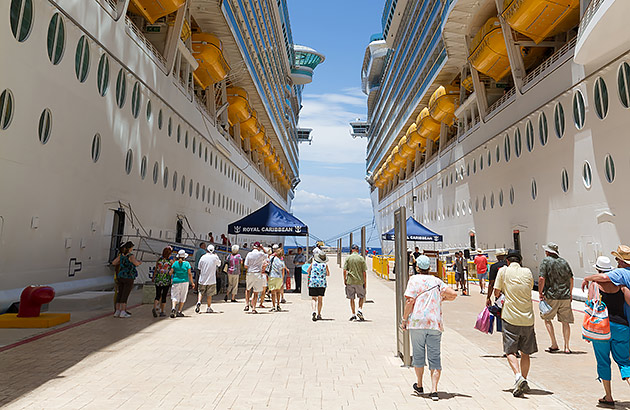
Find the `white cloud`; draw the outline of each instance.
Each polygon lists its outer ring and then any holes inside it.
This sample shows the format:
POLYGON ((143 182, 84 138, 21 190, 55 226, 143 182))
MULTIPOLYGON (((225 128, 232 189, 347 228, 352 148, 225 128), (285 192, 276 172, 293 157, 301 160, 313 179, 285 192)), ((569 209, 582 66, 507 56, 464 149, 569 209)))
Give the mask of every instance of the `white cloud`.
POLYGON ((297 190, 293 205, 294 212, 298 214, 306 214, 310 217, 317 216, 333 216, 346 215, 356 213, 361 210, 368 210, 371 215, 371 201, 367 198, 335 198, 320 194, 310 192, 302 190, 297 190))

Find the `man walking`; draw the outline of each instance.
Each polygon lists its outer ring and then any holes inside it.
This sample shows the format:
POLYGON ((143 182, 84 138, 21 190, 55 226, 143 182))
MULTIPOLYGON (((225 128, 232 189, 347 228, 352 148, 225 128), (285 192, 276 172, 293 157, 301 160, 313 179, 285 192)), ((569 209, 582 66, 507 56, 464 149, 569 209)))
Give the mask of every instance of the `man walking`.
POLYGON ((487 266, 488 262, 486 257, 483 253, 482 249, 477 249, 477 255, 474 260, 476 267, 477 277, 479 281, 480 291, 481 294, 484 294, 485 286, 485 280, 487 273, 487 266))
POLYGON ((344 264, 343 271, 346 295, 349 300, 352 313, 350 321, 354 321, 358 320, 363 321, 365 320, 362 310, 366 294, 366 277, 367 265, 364 258, 359 253, 359 246, 355 244, 351 246, 351 254, 346 260, 344 264), (355 304, 355 298, 359 298, 359 306, 357 312, 355 304))
POLYGON ((489 270, 488 285, 488 289, 486 301, 486 306, 490 306, 492 304, 491 300, 491 296, 493 292, 494 286, 499 269, 507 265, 506 257, 508 252, 504 249, 499 249, 494 253, 497 259, 496 263, 492 264, 489 270))
POLYGON ((198 299, 195 310, 196 313, 200 313, 201 302, 205 296, 207 300, 207 306, 206 313, 214 313, 211 307, 212 301, 212 297, 217 293, 216 274, 217 269, 221 264, 220 258, 214 253, 214 245, 207 245, 207 252, 202 256, 197 264, 200 272, 198 280, 199 284, 198 299))
POLYGON ((541 312, 541 317, 545 322, 545 326, 551 340, 551 345, 546 351, 550 353, 554 353, 559 351, 552 320, 557 315, 558 321, 562 323, 562 330, 564 342, 564 353, 568 354, 572 352, 569 347, 570 337, 570 324, 574 322, 573 312, 571 306, 573 285, 574 283, 573 274, 568 262, 559 256, 558 245, 550 241, 548 244, 543 246, 547 256, 541 262, 539 270, 539 280, 538 284, 540 300, 544 300, 551 306, 551 310, 544 316, 541 312))
POLYGON ((198 247, 194 254, 194 277, 197 287, 194 291, 194 293, 198 293, 199 278, 200 272, 199 266, 199 262, 201 258, 207 251, 207 246, 205 242, 200 242, 198 247))
POLYGON ((466 294, 465 278, 464 263, 463 255, 459 250, 455 254, 454 268, 455 272, 455 278, 456 286, 455 291, 458 291, 458 287, 461 287, 462 295, 466 294))
POLYGON ((294 279, 296 284, 295 293, 301 293, 302 271, 302 267, 306 261, 306 257, 303 253, 302 247, 297 247, 297 254, 293 257, 294 271, 294 279))
POLYGON ((531 270, 520 266, 522 259, 519 250, 510 250, 507 256, 508 266, 500 268, 494 286, 495 297, 499 297, 503 292, 505 300, 502 310, 503 332, 503 348, 510 366, 515 374, 515 384, 513 388, 513 396, 518 397, 529 391, 527 377, 530 367, 530 355, 538 351, 534 326, 534 316, 531 298, 531 293, 534 283, 531 270), (520 350, 521 356, 520 364, 516 355, 520 350))
POLYGON ((258 313, 256 309, 256 305, 258 298, 258 294, 263 291, 265 284, 265 273, 263 270, 263 264, 267 261, 267 257, 264 251, 263 253, 261 242, 255 242, 253 246, 254 249, 248 253, 245 259, 244 265, 247 271, 246 282, 246 304, 244 311, 249 311, 251 306, 252 313, 258 313))

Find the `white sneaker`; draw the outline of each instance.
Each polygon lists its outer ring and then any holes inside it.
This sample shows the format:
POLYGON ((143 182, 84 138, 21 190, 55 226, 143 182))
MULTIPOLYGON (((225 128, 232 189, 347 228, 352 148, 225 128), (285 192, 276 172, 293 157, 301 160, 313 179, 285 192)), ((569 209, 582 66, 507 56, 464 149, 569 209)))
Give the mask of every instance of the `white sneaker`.
POLYGON ((128 318, 132 316, 127 313, 128 312, 123 311, 121 313, 120 311, 120 316, 118 317, 123 318, 128 318))
POLYGON ((206 313, 214 313, 213 309, 209 307, 206 309, 206 313))
POLYGON ((121 311, 117 310, 116 310, 113 316, 117 318, 120 317, 121 311))

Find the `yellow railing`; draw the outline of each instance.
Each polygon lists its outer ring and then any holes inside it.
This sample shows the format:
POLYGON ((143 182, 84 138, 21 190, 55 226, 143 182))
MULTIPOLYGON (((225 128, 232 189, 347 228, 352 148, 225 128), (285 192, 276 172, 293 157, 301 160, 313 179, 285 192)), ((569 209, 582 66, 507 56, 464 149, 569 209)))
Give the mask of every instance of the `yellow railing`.
POLYGON ((394 261, 394 256, 372 256, 372 270, 379 276, 384 279, 389 280, 390 268, 390 261, 394 261))

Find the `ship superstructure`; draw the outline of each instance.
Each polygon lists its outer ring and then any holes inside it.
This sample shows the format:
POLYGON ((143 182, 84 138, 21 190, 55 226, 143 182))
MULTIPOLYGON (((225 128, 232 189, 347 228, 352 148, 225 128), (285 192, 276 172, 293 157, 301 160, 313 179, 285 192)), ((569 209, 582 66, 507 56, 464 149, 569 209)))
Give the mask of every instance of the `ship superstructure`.
MULTIPOLYGON (((324 56, 313 50, 293 43, 286 1, 196 0, 9 0, 0 3, 0 15, 6 16, 0 41, 4 82, 0 84, 0 133, 5 149, 1 158, 0 243, 0 308, 18 299, 20 290, 27 284, 53 284, 58 294, 111 286, 113 270, 108 266, 120 241, 132 238, 149 258, 167 243, 191 246, 213 233, 216 242, 231 222, 271 201, 288 211, 299 179, 298 138, 309 132, 297 128, 302 91, 324 56)), ((149 272, 146 263, 140 279, 146 279, 149 272)), ((255 238, 241 237, 239 243, 250 242, 255 238)))
MULTIPOLYGON (((368 137, 366 168, 377 225, 382 234, 393 227, 393 212, 403 205, 409 214, 445 237, 444 250, 508 247, 521 249, 525 264, 535 272, 544 253, 541 244, 554 240, 579 277, 591 272, 596 256, 608 253, 630 235, 623 208, 625 195, 618 186, 630 169, 624 154, 628 141, 622 136, 628 120, 630 65, 628 40, 619 17, 630 12, 630 3, 622 1, 536 0, 434 0, 416 1, 386 1, 381 35, 373 36, 367 48, 361 75, 364 92, 368 95, 367 120, 352 122, 353 134, 368 137)), ((391 249, 392 243, 383 242, 384 250, 391 249)))

